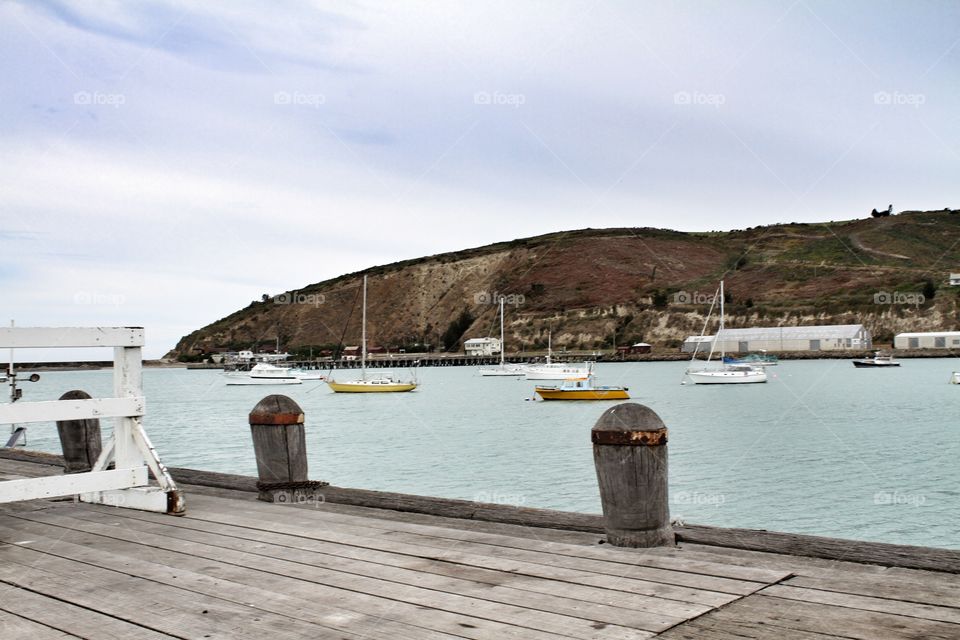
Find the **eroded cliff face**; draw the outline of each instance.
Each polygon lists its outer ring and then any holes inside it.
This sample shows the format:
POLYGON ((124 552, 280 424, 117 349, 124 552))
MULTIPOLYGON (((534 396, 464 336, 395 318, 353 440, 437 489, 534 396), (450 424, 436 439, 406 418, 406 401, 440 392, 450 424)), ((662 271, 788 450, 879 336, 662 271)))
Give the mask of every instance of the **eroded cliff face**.
MULTIPOLYGON (((897 332, 957 329, 959 288, 946 286, 948 271, 960 271, 960 214, 930 212, 822 225, 782 225, 726 233, 692 234, 646 229, 588 230, 554 234, 368 269, 368 343, 393 348, 427 344, 435 346, 447 340, 498 334, 498 297, 506 299, 507 342, 509 351, 542 347, 550 330, 557 348, 593 349, 642 340, 668 349, 701 330, 719 279, 726 281, 728 327, 865 323, 881 341, 897 332)), ((357 344, 360 338, 360 289, 363 273, 356 273, 293 291, 278 293, 268 302, 256 302, 181 339, 171 356, 275 344, 277 336, 285 350, 308 345, 357 344)))

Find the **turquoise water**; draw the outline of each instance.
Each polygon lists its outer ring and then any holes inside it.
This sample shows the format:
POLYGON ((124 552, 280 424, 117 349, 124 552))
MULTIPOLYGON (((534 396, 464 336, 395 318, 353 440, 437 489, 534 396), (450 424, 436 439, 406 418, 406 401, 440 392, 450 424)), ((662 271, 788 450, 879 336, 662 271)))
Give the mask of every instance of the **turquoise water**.
MULTIPOLYGON (((766 385, 702 386, 680 385, 686 362, 603 364, 597 368, 601 384, 627 384, 634 400, 655 409, 670 429, 671 514, 693 523, 766 529, 897 543, 960 548, 960 386, 947 384, 956 359, 906 360, 901 368, 885 370, 855 369, 849 361, 788 361, 768 370, 772 380, 766 385)), ((586 512, 600 512, 589 431, 609 402, 550 403, 529 401, 534 383, 510 378, 481 378, 469 367, 420 369, 421 388, 411 394, 333 395, 322 382, 284 387, 226 387, 219 372, 154 369, 144 371, 148 433, 168 465, 252 475, 257 473, 246 416, 259 399, 273 392, 294 397, 305 411, 311 477, 338 485, 586 512)), ((54 399, 68 389, 81 388, 94 395, 110 395, 111 371, 44 373, 39 383, 24 385, 24 400, 54 399)), ((29 430, 29 448, 59 452, 54 425, 35 425, 29 430)))

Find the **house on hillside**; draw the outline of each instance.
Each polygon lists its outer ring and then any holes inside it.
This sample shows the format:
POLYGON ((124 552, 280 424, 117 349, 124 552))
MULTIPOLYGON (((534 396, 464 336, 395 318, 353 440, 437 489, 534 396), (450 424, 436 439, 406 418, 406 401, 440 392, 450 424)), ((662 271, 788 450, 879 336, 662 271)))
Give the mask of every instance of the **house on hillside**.
POLYGON ((949 286, 960 286, 960 273, 949 273, 949 286))
POLYGON ((498 355, 501 350, 500 340, 496 338, 487 337, 483 338, 473 338, 469 339, 464 342, 464 348, 466 355, 481 356, 485 356, 498 355))

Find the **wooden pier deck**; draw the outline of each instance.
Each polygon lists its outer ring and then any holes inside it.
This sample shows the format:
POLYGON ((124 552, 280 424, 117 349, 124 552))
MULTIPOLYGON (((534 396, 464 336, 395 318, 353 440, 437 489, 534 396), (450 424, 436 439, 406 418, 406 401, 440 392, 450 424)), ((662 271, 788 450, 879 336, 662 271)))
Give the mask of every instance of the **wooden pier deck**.
MULTIPOLYGON (((960 638, 960 575, 684 543, 676 548, 633 550, 600 545, 601 534, 468 520, 329 503, 289 506, 258 502, 255 493, 187 485, 188 513, 180 517, 64 501, 36 501, 0 507, 0 638, 160 639, 165 638, 266 639, 453 638, 532 638, 708 640, 763 638, 836 639, 960 638)), ((58 473, 57 467, 0 458, 0 480, 58 473)))

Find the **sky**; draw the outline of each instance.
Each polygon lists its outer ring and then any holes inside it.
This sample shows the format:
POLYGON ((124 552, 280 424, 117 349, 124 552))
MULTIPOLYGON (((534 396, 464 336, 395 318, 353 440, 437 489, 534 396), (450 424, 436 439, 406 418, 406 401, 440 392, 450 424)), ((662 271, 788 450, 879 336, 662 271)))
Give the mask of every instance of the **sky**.
MULTIPOLYGON (((188 2, 5 1, 0 2, 0 322, 29 326, 145 326, 148 358, 161 357, 182 336, 247 305, 252 300, 379 264, 567 229, 652 226, 686 230, 724 230, 780 222, 823 222, 862 217, 873 208, 929 209, 960 206, 960 2, 622 2, 611 0, 528 2, 188 2)), ((64 359, 65 353, 18 354, 17 360, 64 359)))

